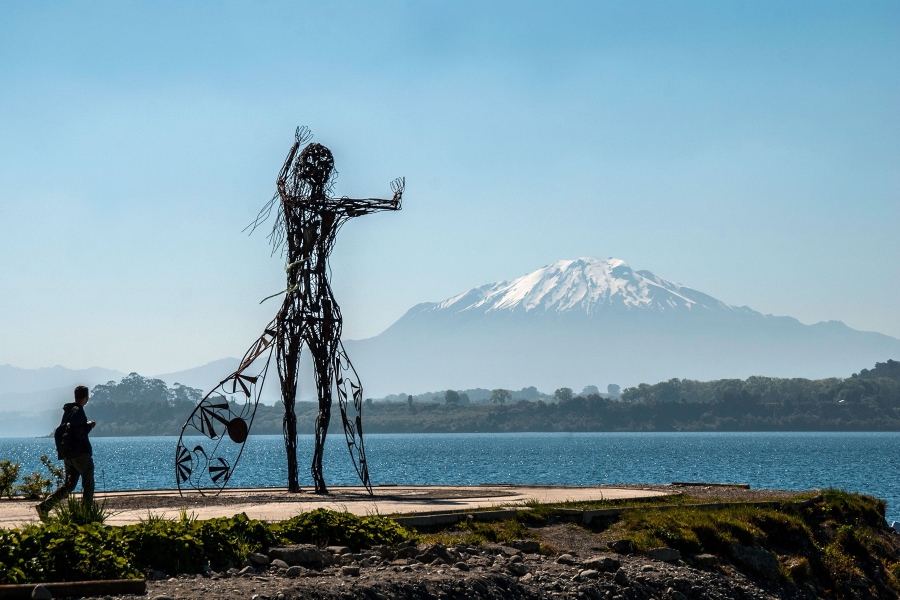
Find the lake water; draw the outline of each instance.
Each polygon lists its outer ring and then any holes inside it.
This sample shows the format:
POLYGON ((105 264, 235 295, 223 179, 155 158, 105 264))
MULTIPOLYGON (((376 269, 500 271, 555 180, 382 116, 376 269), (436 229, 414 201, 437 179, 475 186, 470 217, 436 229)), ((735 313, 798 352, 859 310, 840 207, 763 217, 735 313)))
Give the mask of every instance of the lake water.
MULTIPOLYGON (((900 520, 900 433, 527 433, 505 434, 372 434, 365 437, 372 484, 464 484, 497 483, 583 485, 691 481, 749 483, 753 488, 804 489, 834 487, 873 495, 888 500, 888 521, 900 520)), ((174 489, 174 437, 97 438, 93 438, 98 490, 174 489)), ((251 436, 229 486, 234 487, 273 487, 286 485, 283 439, 279 436, 251 436)), ((23 463, 23 473, 44 469, 38 460, 41 454, 55 455, 51 438, 0 438, 0 457, 23 463)), ((341 434, 329 436, 326 448, 324 471, 328 485, 358 485, 341 434)), ((300 485, 311 486, 308 468, 313 446, 312 435, 299 438, 300 485)))

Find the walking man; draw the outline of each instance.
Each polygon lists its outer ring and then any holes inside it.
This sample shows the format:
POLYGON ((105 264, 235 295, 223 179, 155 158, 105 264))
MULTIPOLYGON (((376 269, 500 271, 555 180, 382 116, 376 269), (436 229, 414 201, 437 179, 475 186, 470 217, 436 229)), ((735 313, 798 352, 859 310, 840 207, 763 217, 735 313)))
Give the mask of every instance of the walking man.
POLYGON ((82 479, 83 501, 86 505, 93 501, 94 489, 94 467, 91 444, 88 435, 95 425, 94 421, 88 420, 84 412, 84 407, 89 399, 89 389, 85 386, 77 386, 74 390, 74 402, 64 404, 63 409, 64 413, 60 425, 63 429, 62 441, 57 435, 57 448, 58 458, 64 460, 65 470, 65 483, 45 500, 35 506, 40 518, 45 517, 53 507, 70 494, 75 488, 80 478, 82 479))

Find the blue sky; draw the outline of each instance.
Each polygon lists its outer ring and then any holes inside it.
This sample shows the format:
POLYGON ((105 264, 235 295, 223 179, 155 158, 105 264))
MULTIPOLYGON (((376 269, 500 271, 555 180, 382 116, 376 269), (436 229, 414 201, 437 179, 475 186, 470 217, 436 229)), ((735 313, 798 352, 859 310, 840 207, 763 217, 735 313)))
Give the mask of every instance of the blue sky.
POLYGON ((436 301, 483 283, 516 277, 561 258, 613 256, 723 300, 810 323, 836 318, 855 328, 900 336, 900 92, 900 5, 894 2, 585 2, 575 3, 389 2, 223 2, 0 2, 0 362, 23 366, 105 367, 151 374, 190 368, 225 356, 240 356, 277 309, 278 301, 258 302, 283 287, 282 259, 272 256, 264 235, 241 233, 269 196, 297 125, 307 125, 336 156, 339 195, 388 197, 391 178, 407 177, 404 210, 359 218, 342 229, 332 259, 334 289, 345 316, 345 338, 376 335, 417 302, 436 301))

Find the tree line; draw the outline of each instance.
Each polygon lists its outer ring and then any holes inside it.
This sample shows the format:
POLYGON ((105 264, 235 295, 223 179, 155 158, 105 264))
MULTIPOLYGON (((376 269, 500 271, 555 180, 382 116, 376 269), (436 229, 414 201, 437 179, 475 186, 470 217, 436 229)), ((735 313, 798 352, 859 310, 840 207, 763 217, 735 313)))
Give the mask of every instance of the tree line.
MULTIPOLYGON (((900 362, 890 360, 845 379, 833 378, 816 380, 757 377, 701 381, 674 379, 652 385, 644 384, 625 389, 617 397, 588 389, 579 394, 566 387, 534 400, 516 399, 512 391, 499 389, 479 393, 479 402, 461 402, 463 392, 451 390, 430 395, 433 400, 421 400, 408 394, 405 402, 365 401, 363 421, 365 433, 596 431, 900 431, 900 362)), ((177 384, 170 388, 165 383, 132 373, 120 381, 94 387, 90 415, 99 424, 93 435, 178 435, 187 416, 202 397, 202 391, 177 384)), ((255 434, 281 434, 283 407, 279 402, 273 406, 259 405, 251 431, 255 434)), ((297 402, 298 432, 311 435, 318 410, 317 402, 297 402)), ((336 410, 332 419, 332 431, 340 432, 340 417, 336 410)))

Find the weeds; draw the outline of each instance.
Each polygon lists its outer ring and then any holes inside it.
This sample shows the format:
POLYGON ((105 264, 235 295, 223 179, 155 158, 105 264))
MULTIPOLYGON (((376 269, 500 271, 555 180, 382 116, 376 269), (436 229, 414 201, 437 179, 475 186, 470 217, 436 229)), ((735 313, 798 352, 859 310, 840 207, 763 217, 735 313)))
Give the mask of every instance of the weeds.
POLYGON ((113 513, 106 509, 105 503, 98 503, 93 501, 87 502, 83 502, 81 498, 69 496, 64 503, 61 503, 54 508, 51 514, 47 519, 48 522, 56 522, 63 525, 85 525, 94 524, 103 525, 106 521, 113 513))

